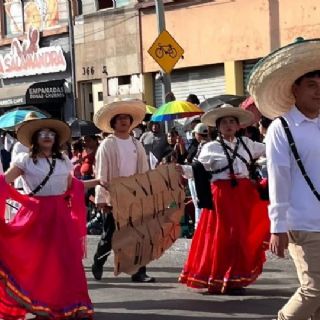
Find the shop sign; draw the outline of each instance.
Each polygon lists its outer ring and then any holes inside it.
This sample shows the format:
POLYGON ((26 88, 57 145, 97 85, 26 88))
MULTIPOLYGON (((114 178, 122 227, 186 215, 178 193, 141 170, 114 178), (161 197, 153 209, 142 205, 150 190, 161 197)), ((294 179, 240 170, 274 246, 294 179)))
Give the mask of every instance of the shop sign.
POLYGON ((24 96, 21 96, 17 97, 13 97, 2 99, 0 99, 0 107, 15 106, 22 105, 26 103, 26 97, 24 96))
POLYGON ((64 80, 59 80, 55 81, 52 81, 36 83, 29 87, 27 91, 27 99, 28 103, 38 104, 41 103, 57 102, 59 100, 64 100, 65 98, 64 80))
POLYGON ((66 70, 67 65, 61 46, 54 46, 39 48, 39 42, 40 34, 38 29, 30 27, 27 38, 22 43, 16 38, 12 40, 10 53, 0 55, 0 78, 10 78, 28 76, 39 74, 62 72, 66 70))

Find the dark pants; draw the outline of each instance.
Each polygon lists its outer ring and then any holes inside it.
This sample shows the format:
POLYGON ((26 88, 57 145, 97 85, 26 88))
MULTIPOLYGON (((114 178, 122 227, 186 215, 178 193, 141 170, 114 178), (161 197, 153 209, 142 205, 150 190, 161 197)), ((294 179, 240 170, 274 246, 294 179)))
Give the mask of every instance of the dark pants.
MULTIPOLYGON (((105 215, 103 226, 103 232, 99 241, 96 252, 94 256, 94 264, 99 267, 103 267, 107 259, 111 252, 112 248, 112 237, 115 230, 115 221, 112 213, 110 213, 105 215)), ((146 274, 146 267, 144 266, 139 268, 138 272, 135 274, 146 274)))

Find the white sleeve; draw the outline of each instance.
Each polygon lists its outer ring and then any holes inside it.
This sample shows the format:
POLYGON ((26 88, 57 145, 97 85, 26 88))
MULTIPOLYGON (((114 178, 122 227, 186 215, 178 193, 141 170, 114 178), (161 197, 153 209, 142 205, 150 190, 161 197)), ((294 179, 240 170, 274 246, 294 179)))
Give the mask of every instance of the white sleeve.
POLYGON ((287 214, 289 206, 289 202, 291 181, 290 156, 290 150, 288 142, 280 120, 276 119, 271 125, 268 130, 266 142, 266 150, 268 174, 270 201, 269 210, 269 216, 271 223, 271 233, 279 233, 288 231, 287 220, 287 214))
POLYGON ((72 173, 73 171, 73 165, 71 161, 67 155, 63 154, 63 158, 66 164, 66 166, 69 172, 72 173))
POLYGON ((208 142, 210 143, 206 143, 202 148, 200 153, 198 157, 199 162, 201 162, 206 170, 208 171, 212 171, 213 159, 213 151, 215 150, 210 150, 214 148, 213 141, 212 143, 208 142))
POLYGON ((29 158, 29 155, 25 153, 20 153, 14 158, 12 158, 11 162, 11 166, 15 166, 22 170, 23 171, 25 171, 27 162, 29 158))
MULTIPOLYGON (((99 178, 102 183, 109 183, 107 175, 106 164, 104 164, 106 157, 105 155, 107 154, 106 141, 103 141, 98 148, 97 153, 96 151, 95 168, 95 175, 98 180, 99 178)), ((107 203, 108 195, 108 194, 107 190, 99 185, 98 184, 95 188, 95 202, 96 204, 103 203, 107 203)))
POLYGON ((266 152, 266 145, 263 143, 258 142, 250 140, 249 138, 250 142, 250 150, 252 153, 253 159, 256 159, 262 156, 265 156, 266 152))
POLYGON ((0 174, 3 174, 3 167, 1 159, 0 160, 0 174))

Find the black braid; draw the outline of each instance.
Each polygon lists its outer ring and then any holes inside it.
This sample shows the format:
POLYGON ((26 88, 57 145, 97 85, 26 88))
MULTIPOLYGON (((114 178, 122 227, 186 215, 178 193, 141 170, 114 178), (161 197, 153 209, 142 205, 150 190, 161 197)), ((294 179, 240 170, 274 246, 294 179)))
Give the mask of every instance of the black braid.
POLYGON ((233 165, 233 160, 232 160, 230 155, 228 151, 227 150, 225 143, 220 131, 219 130, 218 134, 220 141, 222 147, 225 155, 227 159, 230 172, 231 180, 230 179, 231 185, 232 187, 236 187, 238 184, 238 183, 235 177, 233 165))

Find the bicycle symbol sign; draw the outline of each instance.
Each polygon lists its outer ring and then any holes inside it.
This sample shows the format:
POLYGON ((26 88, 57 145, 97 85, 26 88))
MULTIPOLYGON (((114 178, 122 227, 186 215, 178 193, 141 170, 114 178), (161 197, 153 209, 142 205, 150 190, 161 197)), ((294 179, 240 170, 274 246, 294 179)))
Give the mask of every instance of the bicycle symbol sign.
POLYGON ((157 38, 152 45, 148 51, 148 52, 166 73, 170 73, 176 64, 183 55, 184 51, 182 47, 178 44, 168 31, 163 31, 157 38))
POLYGON ((171 58, 175 58, 177 56, 177 52, 175 48, 173 48, 171 44, 166 45, 162 45, 159 43, 155 53, 158 58, 163 58, 165 54, 170 56, 171 58))

